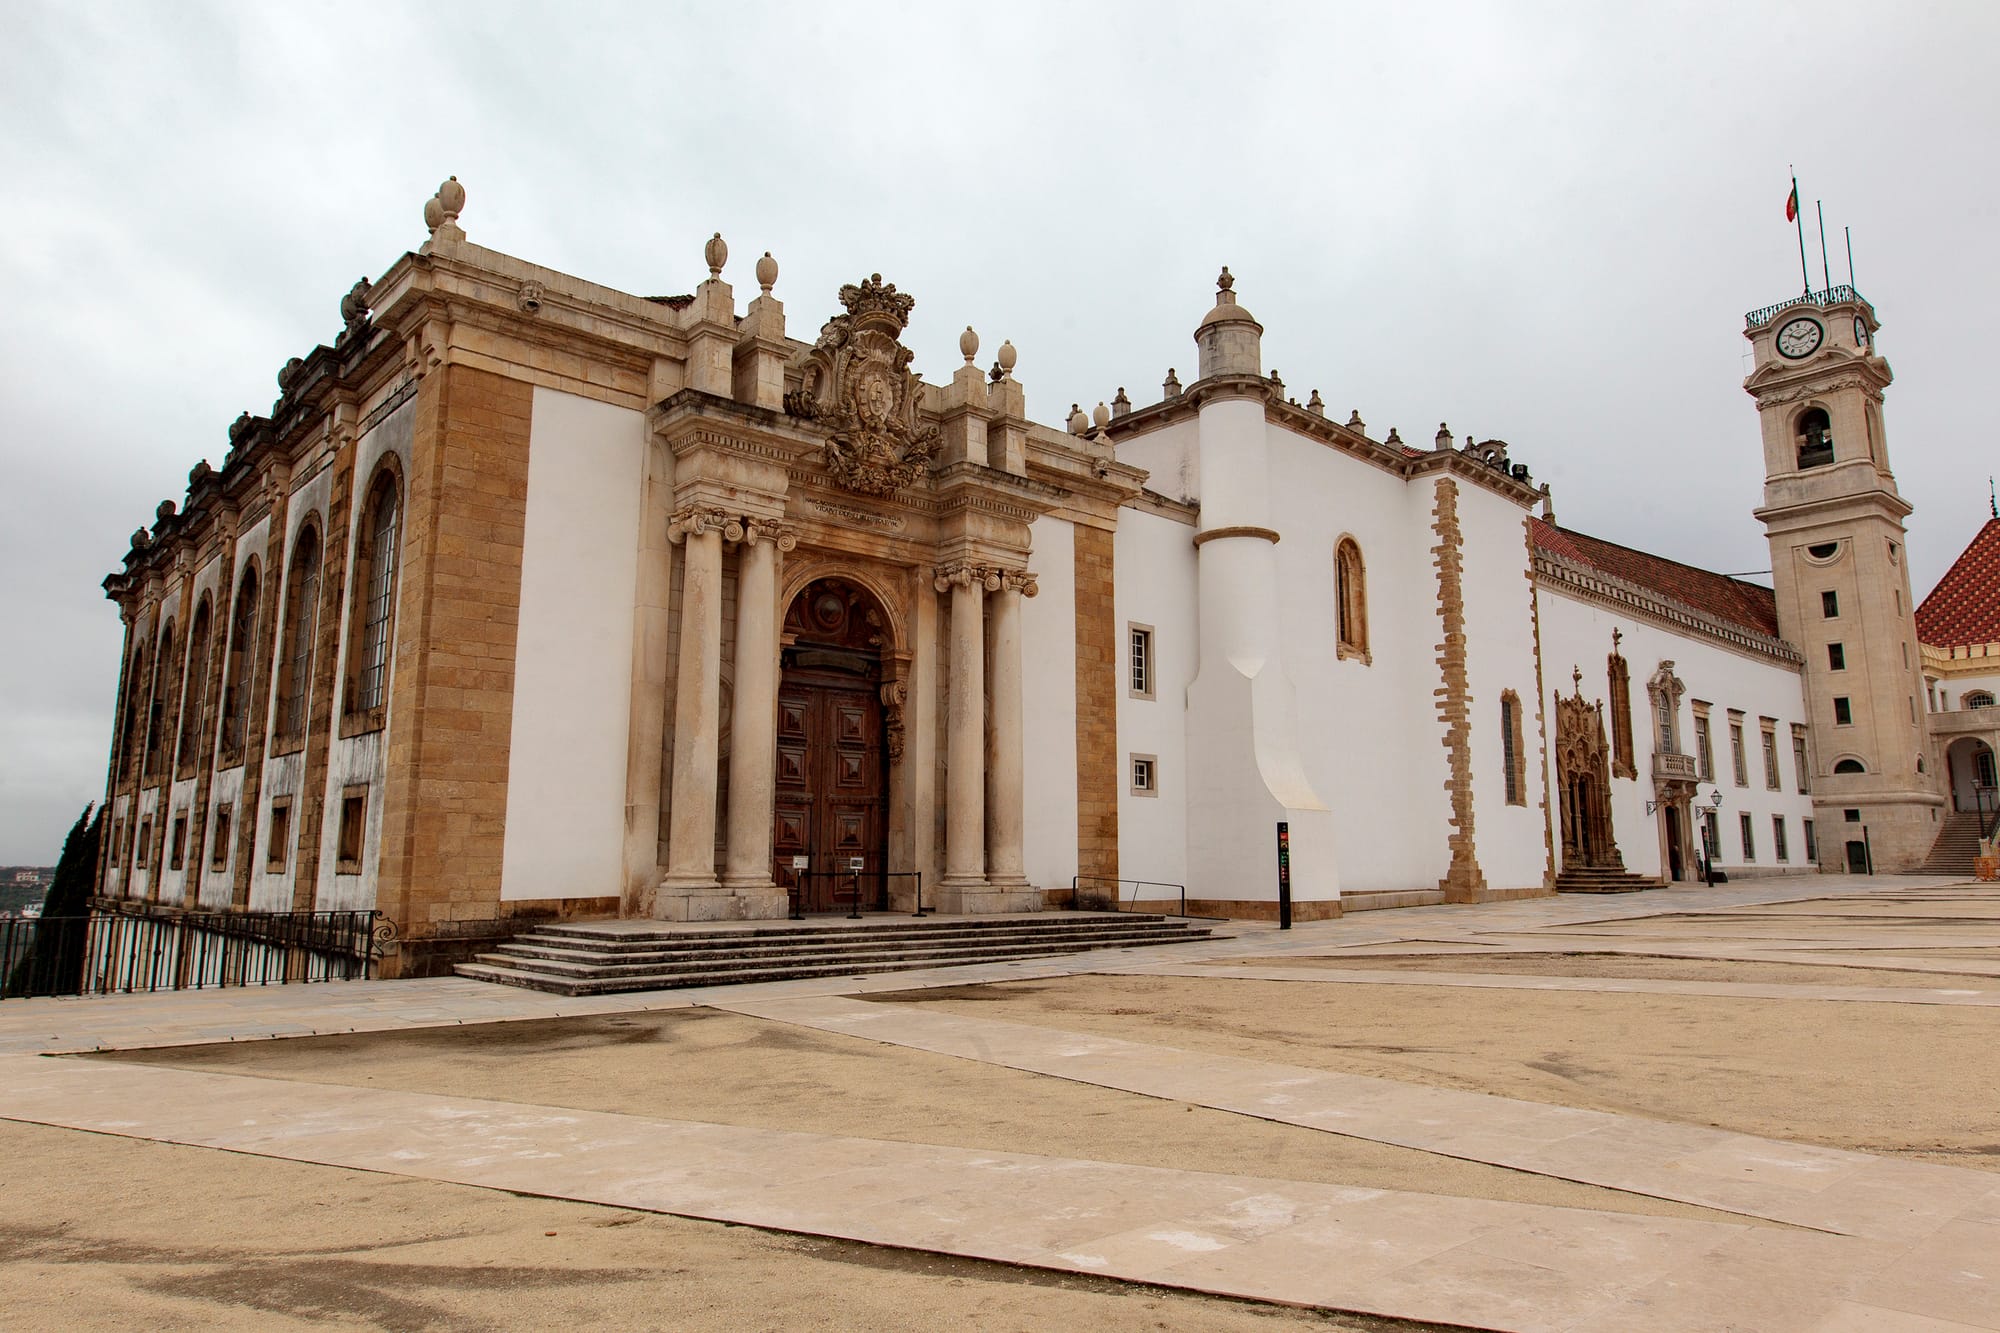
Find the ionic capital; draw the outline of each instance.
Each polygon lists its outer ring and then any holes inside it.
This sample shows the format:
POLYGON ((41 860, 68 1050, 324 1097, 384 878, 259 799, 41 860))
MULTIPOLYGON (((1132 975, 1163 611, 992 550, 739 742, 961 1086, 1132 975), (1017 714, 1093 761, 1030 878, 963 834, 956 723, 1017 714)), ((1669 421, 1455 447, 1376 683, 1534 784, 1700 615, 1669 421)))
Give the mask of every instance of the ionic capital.
POLYGON ((753 517, 748 517, 743 520, 741 540, 747 545, 763 540, 771 542, 779 553, 788 553, 796 548, 800 532, 796 525, 776 520, 753 517))
POLYGON ((1005 591, 1016 592, 1025 597, 1035 597, 1038 592, 1037 576, 1025 570, 997 570, 1000 583, 1000 588, 1005 591))
POLYGON ((938 566, 935 571, 934 588, 941 593, 956 588, 986 587, 988 572, 984 567, 966 562, 956 562, 951 564, 938 566))
POLYGON ((670 542, 678 544, 688 536, 716 532, 729 542, 741 541, 744 535, 743 520, 721 509, 690 504, 677 509, 669 518, 667 535, 670 542))

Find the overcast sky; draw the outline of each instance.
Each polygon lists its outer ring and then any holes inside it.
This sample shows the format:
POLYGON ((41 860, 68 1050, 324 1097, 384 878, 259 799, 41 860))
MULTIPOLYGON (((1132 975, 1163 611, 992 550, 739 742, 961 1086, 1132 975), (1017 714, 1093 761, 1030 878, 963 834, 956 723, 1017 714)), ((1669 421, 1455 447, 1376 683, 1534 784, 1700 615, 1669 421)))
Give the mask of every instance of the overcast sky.
POLYGON ((1460 436, 1501 437, 1554 491, 1564 524, 1724 572, 1765 570, 1760 455, 1741 316, 1801 289, 1797 241, 1782 206, 1797 164, 1815 288, 1821 284, 1811 202, 1824 198, 1834 281, 1845 281, 1844 225, 1897 378, 1886 403, 1893 468, 1912 503, 1910 570, 1921 598, 1986 518, 1994 332, 2000 7, 1992 4, 1422 5, 1249 4, 681 5, 13 3, 0 60, 0 727, 0 863, 52 863, 66 827, 103 786, 122 630, 98 586, 162 497, 180 500, 195 460, 220 464, 237 413, 269 410, 278 366, 335 335, 341 294, 423 241, 422 203, 448 173, 466 185, 472 241, 642 295, 692 291, 708 234, 723 232, 740 301, 755 293, 751 261, 771 249, 794 336, 813 337, 843 284, 878 270, 917 300, 909 341, 929 379, 948 377, 966 323, 992 348, 1011 337, 1031 414, 1049 424, 1126 386, 1137 405, 1154 401, 1168 366, 1193 379, 1193 333, 1226 262, 1290 391, 1426 444, 1444 419, 1460 436))

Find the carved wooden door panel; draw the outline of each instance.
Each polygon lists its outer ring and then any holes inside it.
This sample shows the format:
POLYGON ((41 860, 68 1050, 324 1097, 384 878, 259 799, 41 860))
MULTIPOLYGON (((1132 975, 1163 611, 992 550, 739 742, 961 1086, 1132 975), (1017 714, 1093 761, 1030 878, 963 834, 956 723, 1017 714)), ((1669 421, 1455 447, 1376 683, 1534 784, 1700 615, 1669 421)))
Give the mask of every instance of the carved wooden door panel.
POLYGON ((800 909, 825 912, 848 907, 853 883, 847 872, 852 857, 861 857, 864 868, 859 884, 864 904, 872 904, 878 893, 886 840, 885 764, 883 718, 875 683, 836 673, 787 670, 779 693, 774 844, 781 880, 788 880, 793 855, 809 856, 812 874, 804 879, 800 909))

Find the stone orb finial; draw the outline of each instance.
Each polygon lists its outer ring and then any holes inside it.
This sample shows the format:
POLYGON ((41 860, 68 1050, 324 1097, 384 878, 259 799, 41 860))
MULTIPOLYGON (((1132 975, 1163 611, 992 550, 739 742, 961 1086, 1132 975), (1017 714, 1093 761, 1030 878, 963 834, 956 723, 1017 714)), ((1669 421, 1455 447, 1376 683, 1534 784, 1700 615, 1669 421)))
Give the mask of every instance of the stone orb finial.
POLYGON ((466 202, 466 191, 453 175, 440 185, 436 195, 443 213, 443 221, 456 222, 466 202))
POLYGON ((718 230, 704 245, 704 257, 709 269, 711 279, 719 279, 721 271, 726 262, 729 253, 727 245, 718 230))
POLYGON ((1068 419, 1068 429, 1071 434, 1080 436, 1088 430, 1088 420, 1079 404, 1073 403, 1068 419))
POLYGON ((426 200, 423 209, 423 216, 427 230, 434 234, 444 221, 443 208, 435 194, 426 200))
POLYGON ((968 325, 959 338, 959 347, 967 365, 973 365, 980 346, 980 341, 972 326, 968 325))
POLYGON ((243 411, 228 429, 228 438, 232 445, 248 430, 251 424, 251 416, 248 411, 243 411))
POLYGON ((1450 450, 1453 446, 1454 438, 1448 427, 1447 423, 1441 422, 1437 434, 1434 438, 1434 448, 1440 451, 1450 450))
POLYGON ((177 511, 177 505, 173 500, 167 499, 160 502, 156 508, 156 523, 165 521, 174 517, 177 511))
POLYGON ((1400 446, 1404 443, 1401 438, 1397 427, 1392 426, 1387 436, 1383 442, 1387 445, 1400 446))
POLYGON ((134 530, 130 540, 130 545, 134 548, 142 548, 150 544, 151 539, 148 531, 144 526, 134 530))
POLYGON ((1172 399, 1181 396, 1183 387, 1178 378, 1176 368, 1170 367, 1162 386, 1164 399, 1172 399))
POLYGON ((1365 433, 1365 424, 1357 408, 1353 408, 1347 423, 1348 428, 1359 433, 1365 433))
POLYGON ((997 353, 997 362, 1004 375, 1011 376, 1017 360, 1017 352, 1010 340, 1004 340, 997 353))
POLYGON ((779 270, 777 263, 770 252, 766 250, 755 266, 756 278, 764 295, 769 295, 776 281, 779 270))
POLYGON ((1217 287, 1220 292, 1228 292, 1233 291, 1234 279, 1228 267, 1223 266, 1217 280, 1217 287))
POLYGON ((1092 413, 1092 422, 1095 428, 1101 429, 1107 426, 1112 418, 1111 410, 1105 402, 1101 400, 1092 413))

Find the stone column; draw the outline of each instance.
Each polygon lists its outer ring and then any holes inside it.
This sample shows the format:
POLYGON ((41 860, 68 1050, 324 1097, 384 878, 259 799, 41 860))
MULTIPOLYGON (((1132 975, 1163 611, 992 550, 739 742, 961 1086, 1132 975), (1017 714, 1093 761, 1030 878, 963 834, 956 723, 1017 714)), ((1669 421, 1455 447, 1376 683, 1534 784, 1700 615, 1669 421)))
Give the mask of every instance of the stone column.
POLYGON ((994 594, 991 621, 991 701, 986 760, 987 862, 990 885, 1005 896, 994 904, 1001 910, 1019 911, 1032 909, 1023 860, 1023 673, 1021 619, 1021 598, 1036 595, 1037 585, 1033 575, 1010 571, 1001 573, 999 590, 994 594))
POLYGON ((723 538, 741 539, 742 523, 717 510, 689 506, 677 511, 669 522, 669 538, 684 547, 670 814, 669 861, 656 906, 656 915, 668 920, 713 920, 727 913, 714 867, 718 754, 723 538))
POLYGON ((976 566, 958 564, 940 569, 935 584, 937 590, 951 592, 951 614, 947 722, 947 816, 945 873, 937 906, 947 912, 983 910, 986 887, 985 862, 984 630, 983 603, 989 580, 997 590, 999 578, 976 566))
MULTIPOLYGON (((777 889, 770 874, 775 776, 775 722, 778 681, 778 567, 780 554, 796 546, 796 532, 784 525, 752 519, 746 522, 740 551, 736 599, 737 613, 733 691, 733 716, 726 860, 722 884, 737 896, 775 898, 776 915, 782 915, 786 896, 777 889)), ((763 915, 746 904, 744 915, 763 915)))

